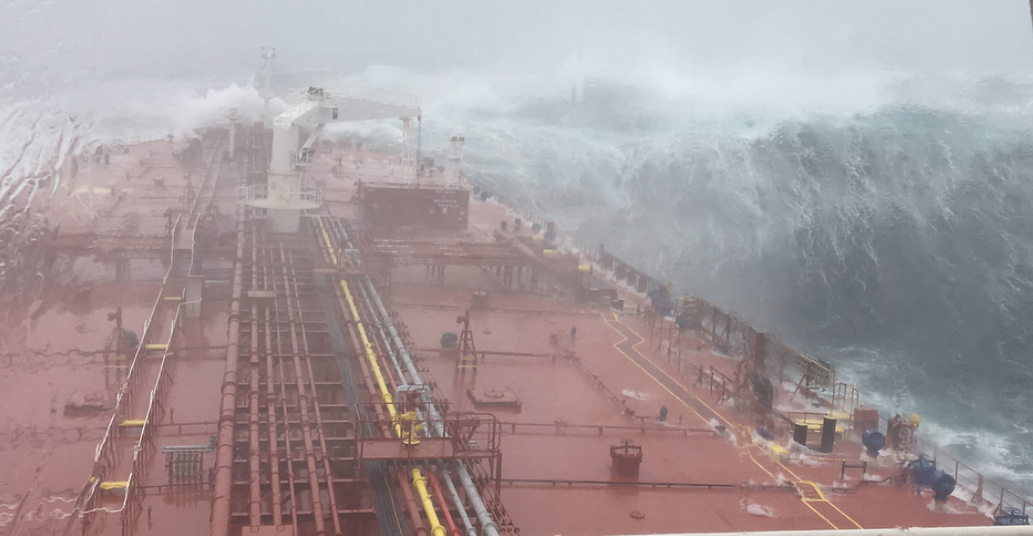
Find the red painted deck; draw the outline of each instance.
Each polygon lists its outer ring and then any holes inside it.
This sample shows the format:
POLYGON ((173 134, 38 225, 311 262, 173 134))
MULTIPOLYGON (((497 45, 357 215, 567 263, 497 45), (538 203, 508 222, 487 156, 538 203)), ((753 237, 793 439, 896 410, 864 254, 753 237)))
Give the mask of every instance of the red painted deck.
MULTIPOLYGON (((420 350, 415 352, 437 381, 437 393, 463 410, 491 411, 502 422, 503 480, 501 498, 523 534, 608 534, 914 526, 987 525, 990 519, 955 496, 938 509, 929 494, 893 484, 863 484, 855 468, 840 482, 840 461, 860 459, 862 447, 841 441, 830 459, 783 462, 750 433, 754 423, 694 384, 696 366, 714 366, 732 376, 736 360, 714 354, 701 342, 685 345, 677 360, 659 353, 657 335, 642 316, 579 305, 572 301, 502 289, 498 278, 476 266, 446 268, 444 284, 433 283, 422 265, 394 269, 389 300, 420 350), (471 306, 471 291, 488 290, 488 308, 471 310, 471 325, 481 358, 475 371, 457 372, 454 359, 435 350, 443 332, 460 332, 455 319, 471 306), (644 448, 638 486, 613 475, 608 448, 627 439, 644 448), (500 391, 516 395, 521 407, 477 407, 466 391, 477 393, 500 391), (662 406, 670 410, 666 424, 655 423, 662 406)), ((133 260, 131 282, 115 283, 112 261, 79 259, 65 282, 41 290, 39 301, 7 300, 0 312, 0 391, 5 394, 0 426, 0 535, 44 533, 63 527, 71 504, 91 472, 95 450, 106 429, 123 364, 104 351, 113 326, 106 315, 121 305, 126 327, 140 333, 158 294, 163 269, 157 261, 133 260), (97 410, 65 412, 68 402, 97 404, 97 410), (89 302, 77 303, 74 295, 85 287, 93 288, 89 302)), ((129 154, 113 156, 110 165, 89 164, 50 201, 35 206, 66 234, 163 236, 166 207, 181 208, 188 172, 197 188, 197 170, 184 169, 171 155, 183 147, 166 141, 133 146, 129 154)), ((155 430, 158 443, 173 445, 204 444, 215 431, 226 341, 228 302, 206 301, 201 324, 187 336, 190 343, 175 364, 165 412, 155 430)), ((308 174, 324 184, 327 209, 334 215, 353 219, 355 181, 398 180, 402 174, 388 157, 324 144, 308 174), (345 161, 343 177, 333 177, 329 168, 345 161)), ((152 459, 141 523, 149 534, 204 534, 208 529, 210 504, 197 493, 162 493, 164 461, 160 454, 152 459)), ((489 243, 499 222, 515 218, 502 205, 472 199, 470 229, 457 235, 433 234, 489 243)), ((897 462, 885 459, 868 463, 871 480, 897 475, 897 462)), ((233 218, 234 192, 218 194, 220 218, 233 218)), ((97 533, 118 534, 118 516, 110 515, 97 533)), ((620 290, 629 312, 643 297, 620 290)))
MULTIPOLYGON (((685 343, 679 359, 659 354, 658 336, 641 315, 621 313, 501 288, 498 278, 477 267, 448 266, 443 285, 432 282, 423 266, 396 268, 392 273, 390 299, 418 347, 433 350, 444 332, 460 332, 455 318, 471 307, 473 290, 489 290, 489 309, 471 309, 471 325, 478 351, 486 353, 475 371, 457 371, 454 359, 432 350, 418 353, 438 382, 438 392, 463 410, 492 411, 503 424, 503 500, 516 524, 527 534, 606 534, 981 525, 991 524, 988 516, 953 496, 945 505, 935 505, 929 490, 917 495, 912 487, 862 482, 859 469, 848 469, 845 481, 840 481, 841 462, 861 459, 861 444, 841 441, 829 458, 782 463, 759 438, 755 444, 749 419, 694 385, 696 367, 714 366, 731 377, 737 360, 715 354, 701 342, 685 343), (615 484, 608 448, 626 439, 644 447, 638 486, 615 484), (511 390, 521 402, 520 409, 476 407, 465 391, 511 390), (662 405, 670 409, 666 425, 655 423, 662 405), (570 327, 578 328, 572 341, 570 327)), ((474 198, 470 205, 471 221, 464 239, 491 242, 491 232, 505 219, 512 230, 514 216, 499 204, 474 198)), ((897 462, 886 458, 868 462, 868 480, 881 480, 899 473, 897 462)), ((365 160, 363 181, 375 180, 377 171, 395 180, 402 172, 383 173, 389 163, 365 160)), ((350 181, 331 183, 329 199, 350 197, 350 181)), ((626 312, 645 302, 644 297, 621 290, 626 312)), ((775 403, 789 403, 788 393, 779 392, 775 403)), ((362 160, 355 152, 346 152, 344 159, 362 160)), ((331 202, 333 214, 350 216, 331 202)), ((791 438, 778 436, 776 443, 786 446, 791 438)))
MULTIPOLYGON (((5 297, 0 314, 0 388, 5 406, 0 421, 0 534, 51 534, 65 529, 76 498, 90 476, 96 451, 110 420, 116 396, 124 380, 129 361, 112 350, 113 323, 107 316, 121 306, 125 328, 141 336, 159 293, 167 264, 161 259, 172 245, 165 231, 165 210, 171 207, 177 214, 187 212, 185 194, 188 174, 195 190, 199 187, 205 163, 184 164, 172 155, 183 150, 182 144, 159 141, 130 146, 128 153, 112 153, 109 163, 83 161, 75 178, 66 173, 54 197, 37 195, 31 208, 60 230, 55 243, 73 256, 58 255, 53 280, 20 296, 5 297), (127 250, 128 270, 123 281, 118 281, 117 249, 127 250), (87 299, 76 297, 86 289, 87 299)), ((139 484, 152 490, 143 500, 143 525, 154 534, 199 534, 207 531, 210 508, 206 498, 196 492, 156 493, 167 480, 161 445, 206 444, 215 430, 226 340, 226 304, 205 303, 204 318, 186 337, 190 341, 170 370, 174 380, 167 392, 166 412, 153 433, 160 453, 152 458, 148 481, 139 484)), ((144 413, 162 352, 151 352, 140 362, 141 386, 129 414, 144 413)), ((117 427, 119 449, 126 452, 107 481, 126 480, 139 427, 117 427)), ((118 534, 121 530, 117 513, 96 518, 96 534, 118 534)), ((155 316, 154 342, 168 335, 168 310, 155 316)), ((231 215, 235 201, 232 189, 217 195, 217 209, 231 215)), ((103 507, 119 509, 123 495, 113 491, 98 501, 103 507)))

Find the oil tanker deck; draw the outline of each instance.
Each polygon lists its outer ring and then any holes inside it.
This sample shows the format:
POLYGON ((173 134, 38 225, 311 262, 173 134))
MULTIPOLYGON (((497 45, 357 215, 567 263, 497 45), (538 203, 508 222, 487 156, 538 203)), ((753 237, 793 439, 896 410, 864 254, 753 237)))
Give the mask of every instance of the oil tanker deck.
POLYGON ((1030 533, 1024 523, 1030 503, 918 439, 912 416, 879 417, 849 385, 836 382, 833 369, 698 297, 681 297, 601 248, 576 247, 554 227, 501 196, 468 184, 459 170, 463 137, 452 137, 445 167, 414 156, 412 123, 421 113, 415 98, 352 96, 310 87, 290 97, 287 112, 272 121, 210 130, 200 139, 111 144, 62 168, 56 195, 32 197, 21 217, 4 223, 7 239, 21 242, 20 273, 7 278, 3 331, 4 442, 0 454, 0 534, 255 534, 259 535, 416 534, 628 534, 854 530, 902 527, 956 527, 929 534, 1030 533), (347 140, 319 140, 325 123, 402 116, 402 154, 384 154, 347 140))

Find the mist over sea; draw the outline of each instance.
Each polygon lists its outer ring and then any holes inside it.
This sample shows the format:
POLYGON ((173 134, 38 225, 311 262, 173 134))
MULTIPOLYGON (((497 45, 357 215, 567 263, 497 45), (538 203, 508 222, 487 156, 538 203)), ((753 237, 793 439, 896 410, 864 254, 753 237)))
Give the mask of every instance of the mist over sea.
MULTIPOLYGON (((1003 2, 995 9, 928 2, 865 2, 861 7, 800 0, 735 9, 715 3, 646 3, 533 2, 501 7, 468 1, 451 10, 429 3, 398 10, 357 2, 298 10, 288 16, 267 5, 190 2, 4 3, 0 15, 0 202, 26 193, 55 166, 108 140, 190 135, 198 128, 222 124, 230 107, 255 120, 263 107, 256 84, 262 44, 278 46, 273 87, 278 96, 305 85, 373 87, 423 96, 422 153, 442 159, 448 134, 465 134, 464 170, 469 176, 559 222, 561 230, 608 249, 682 291, 708 298, 836 367, 839 379, 857 384, 864 400, 885 412, 918 412, 923 418, 920 433, 987 474, 1015 483, 1026 496, 1033 495, 1033 115, 1033 37, 1024 1, 1003 2)), ((401 136, 398 122, 378 122, 328 129, 327 135, 353 134, 389 149, 401 136)), ((64 195, 58 183, 36 195, 64 195)))

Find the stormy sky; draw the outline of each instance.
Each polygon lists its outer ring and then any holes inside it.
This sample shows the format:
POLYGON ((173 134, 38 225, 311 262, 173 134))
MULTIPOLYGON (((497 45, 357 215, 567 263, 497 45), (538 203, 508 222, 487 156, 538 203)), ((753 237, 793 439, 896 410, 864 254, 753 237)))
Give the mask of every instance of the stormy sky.
POLYGON ((531 0, 488 2, 480 0, 418 1, 303 1, 119 0, 71 1, 8 0, 0 10, 0 74, 16 71, 68 81, 79 76, 157 75, 198 79, 255 69, 256 48, 264 43, 278 46, 282 63, 298 70, 324 70, 347 73, 380 63, 419 73, 461 71, 519 76, 566 77, 576 71, 644 77, 758 69, 814 75, 879 71, 938 76, 961 72, 1023 76, 1033 72, 1033 35, 1028 4, 1023 0, 861 0, 701 1, 531 0))

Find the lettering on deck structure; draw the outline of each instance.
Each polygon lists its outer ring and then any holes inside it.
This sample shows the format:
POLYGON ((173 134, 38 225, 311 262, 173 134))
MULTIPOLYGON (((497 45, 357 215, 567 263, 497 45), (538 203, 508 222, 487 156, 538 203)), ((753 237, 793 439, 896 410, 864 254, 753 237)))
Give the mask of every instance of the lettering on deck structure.
POLYGON ((359 193, 362 200, 363 218, 366 225, 375 228, 388 228, 419 227, 436 230, 465 230, 468 224, 470 191, 465 189, 426 188, 405 186, 369 186, 361 183, 359 193))

